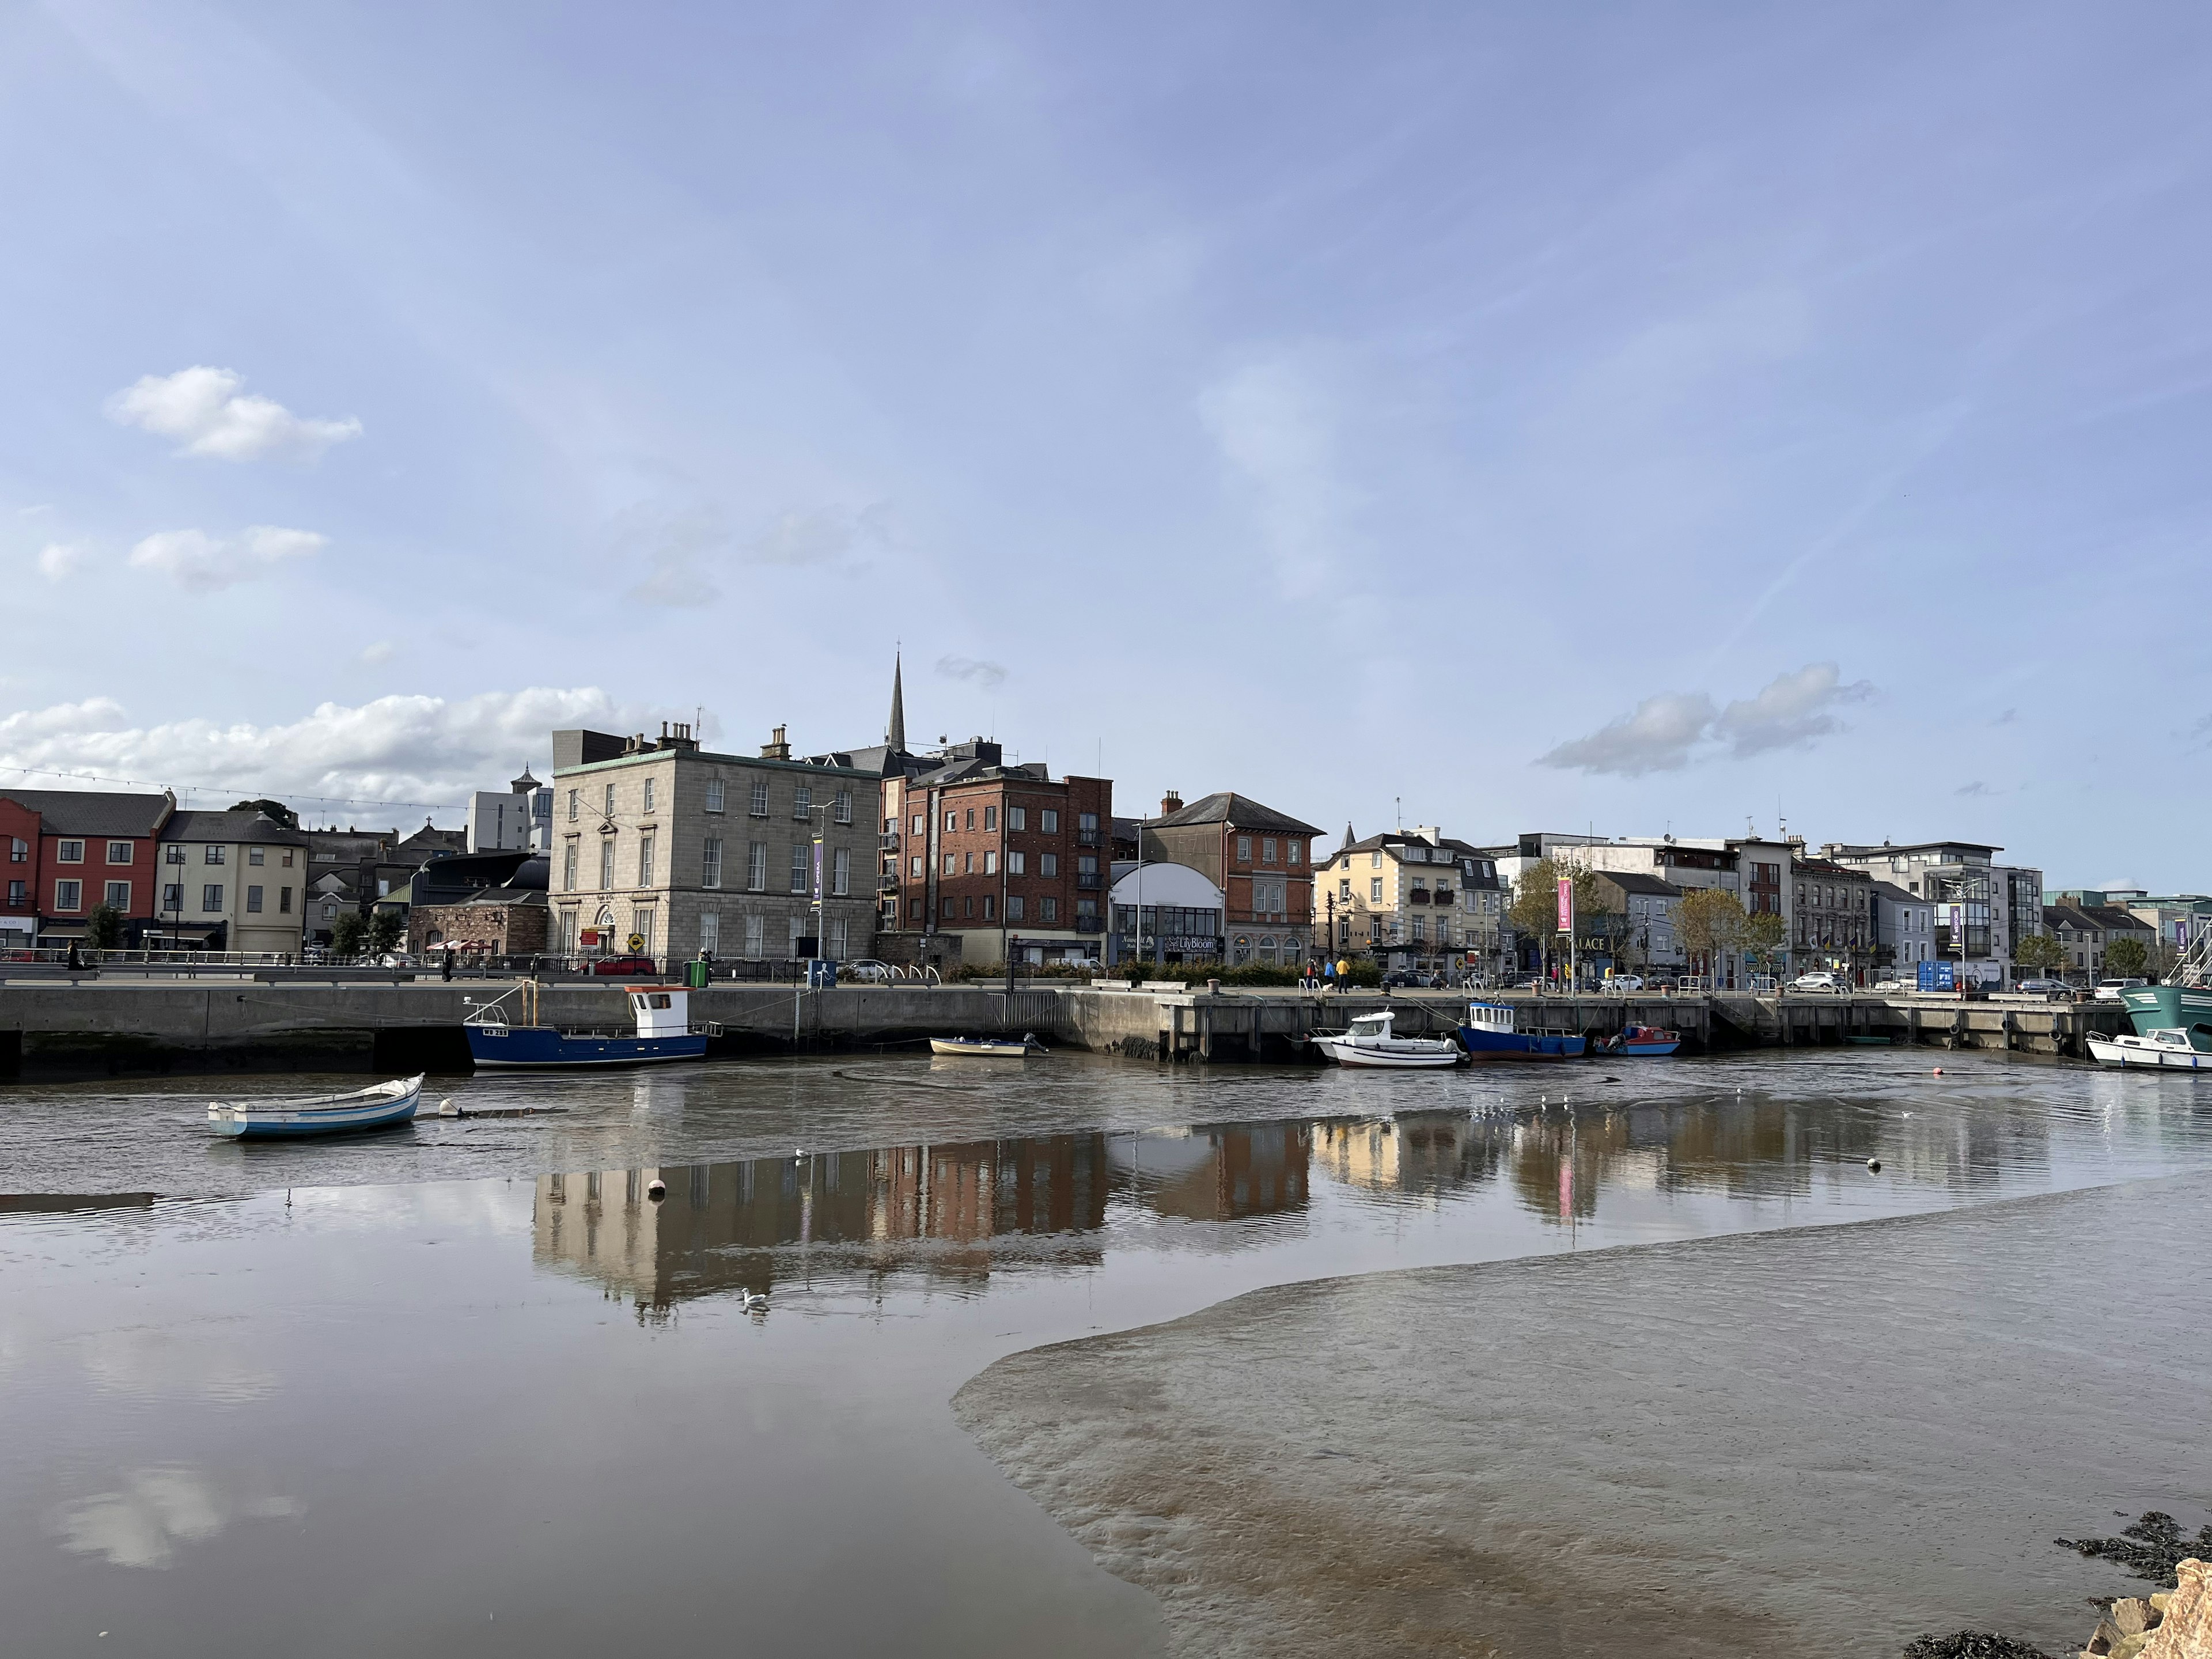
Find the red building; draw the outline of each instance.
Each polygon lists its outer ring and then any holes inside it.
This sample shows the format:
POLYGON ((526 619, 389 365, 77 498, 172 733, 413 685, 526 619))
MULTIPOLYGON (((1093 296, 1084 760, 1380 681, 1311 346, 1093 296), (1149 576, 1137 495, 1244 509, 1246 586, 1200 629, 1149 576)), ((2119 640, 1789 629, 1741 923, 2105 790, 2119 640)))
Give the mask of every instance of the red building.
POLYGON ((9 933, 33 931, 11 921, 33 922, 40 941, 59 944, 84 938, 92 910, 106 904, 124 918, 125 943, 138 944, 159 903, 155 838, 175 809, 173 795, 18 789, 0 797, 0 836, 6 836, 9 851, 7 902, 0 910, 0 930, 9 933))
POLYGON ((1224 892, 1228 963, 1297 964, 1317 947, 1314 929, 1314 838, 1322 833, 1316 827, 1231 792, 1220 792, 1187 805, 1172 792, 1163 799, 1161 816, 1140 825, 1147 859, 1173 861, 1198 870, 1224 892))

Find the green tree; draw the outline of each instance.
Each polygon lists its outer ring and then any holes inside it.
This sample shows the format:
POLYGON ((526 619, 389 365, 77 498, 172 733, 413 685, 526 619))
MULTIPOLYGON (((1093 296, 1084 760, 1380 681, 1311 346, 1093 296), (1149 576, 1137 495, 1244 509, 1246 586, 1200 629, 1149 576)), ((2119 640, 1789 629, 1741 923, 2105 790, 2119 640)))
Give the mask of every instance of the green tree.
POLYGON ((298 830, 299 823, 296 811, 282 803, 270 799, 261 798, 237 802, 229 811, 258 811, 289 829, 298 830))
POLYGON ((2148 963, 2148 952, 2142 940, 2124 936, 2108 943, 2104 954, 2104 965, 2108 975, 2119 977, 2134 977, 2142 975, 2148 963))
POLYGON ((1686 894, 1678 908, 1676 927, 1682 944, 1694 963, 1702 963, 1701 971, 1711 975, 1720 957, 1740 947, 1748 920, 1736 895, 1719 888, 1697 888, 1686 894))
POLYGON ((357 911, 345 910, 334 919, 331 929, 331 950, 340 957, 355 957, 363 953, 368 932, 368 923, 357 911))
POLYGON ((2014 959, 2018 965, 2038 974, 2044 974, 2065 965, 2067 959, 2066 949, 2056 938, 2046 933, 2038 932, 2017 939, 2014 951, 2014 959))
POLYGON ((1585 920, 1609 914, 1619 907, 1601 888, 1596 872, 1569 860, 1548 856, 1540 859, 1523 872, 1515 885, 1513 898, 1506 911, 1506 921, 1519 934, 1540 940, 1547 964, 1557 959, 1559 951, 1557 916, 1557 882, 1563 878, 1572 879, 1577 932, 1587 940, 1591 934, 1585 920))
POLYGON ((406 925, 405 918, 394 911, 380 909, 372 914, 368 925, 368 947, 371 952, 380 954, 394 950, 404 938, 406 925))
POLYGON ((1786 924, 1779 911, 1761 910, 1747 915, 1741 928, 1741 946, 1757 969, 1771 974, 1777 970, 1787 935, 1786 924))
POLYGON ((87 944, 89 948, 106 951, 119 949, 122 945, 124 935, 124 917, 114 907, 103 903, 92 909, 87 916, 87 944))

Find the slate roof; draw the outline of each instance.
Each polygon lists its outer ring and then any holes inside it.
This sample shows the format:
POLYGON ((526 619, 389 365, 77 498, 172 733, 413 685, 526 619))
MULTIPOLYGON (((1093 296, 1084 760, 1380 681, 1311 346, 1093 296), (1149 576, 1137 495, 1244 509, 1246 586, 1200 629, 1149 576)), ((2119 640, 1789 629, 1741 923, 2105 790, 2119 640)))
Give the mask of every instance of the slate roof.
POLYGON ((1682 887, 1644 872, 1597 870, 1591 872, 1594 876, 1613 884, 1625 894, 1668 897, 1680 897, 1685 890, 1682 887))
POLYGON ((228 842, 307 847, 310 843, 306 832, 286 828, 258 811, 181 811, 173 813, 160 832, 163 842, 228 842))
POLYGON ((1148 821, 1149 829, 1224 824, 1237 830, 1293 834, 1310 837, 1324 833, 1316 828, 1233 792, 1220 792, 1206 796, 1171 814, 1148 821))
POLYGON ((80 791, 6 790, 0 794, 40 815, 48 833, 92 837, 150 836, 174 806, 170 795, 80 791))

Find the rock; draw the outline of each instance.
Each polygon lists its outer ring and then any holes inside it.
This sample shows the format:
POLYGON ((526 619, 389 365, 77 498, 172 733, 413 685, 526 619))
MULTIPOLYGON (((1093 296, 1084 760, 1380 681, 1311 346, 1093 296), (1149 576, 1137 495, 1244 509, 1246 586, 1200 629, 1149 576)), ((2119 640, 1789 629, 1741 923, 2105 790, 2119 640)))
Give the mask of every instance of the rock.
POLYGON ((2155 1626, 2159 1619, 2147 1600, 2141 1598, 2125 1598, 2113 1601, 2106 1617, 2122 1635, 2130 1636, 2142 1633, 2155 1626))
POLYGON ((2137 1659, 2155 1633, 2147 1632, 2124 1637, 2111 1649, 2110 1659, 2137 1659))
POLYGON ((2161 1615, 2166 1612, 2172 1599, 2172 1591, 2158 1591, 2148 1598, 2153 1610, 2161 1615))
POLYGON ((2142 1649, 2142 1659, 2212 1659, 2212 1564, 2195 1558, 2181 1560, 2177 1568, 2177 1584, 2163 1612, 2163 1617, 2142 1649))

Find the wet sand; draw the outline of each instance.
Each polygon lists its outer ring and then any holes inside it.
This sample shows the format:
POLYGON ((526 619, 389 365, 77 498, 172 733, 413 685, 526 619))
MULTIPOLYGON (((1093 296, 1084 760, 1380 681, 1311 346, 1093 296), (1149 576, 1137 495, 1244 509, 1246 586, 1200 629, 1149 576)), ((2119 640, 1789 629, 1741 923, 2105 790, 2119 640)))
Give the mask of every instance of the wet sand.
POLYGON ((954 1413, 982 1446, 1109 1571, 1159 1596, 1177 1654, 1384 1655, 1893 1656, 1914 1634, 1978 1626, 2070 1652, 2087 1631, 2087 1595, 2128 1592, 2130 1580, 2051 1544, 2155 1506, 2197 1524, 2212 1498, 2212 1279, 2201 1271, 2212 1232, 2212 1176, 2195 1174, 1921 1216, 1463 1267, 1430 1267, 1259 1290, 1175 1322, 1021 1352, 999 1361, 958 1392, 954 1413))

